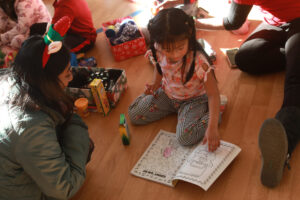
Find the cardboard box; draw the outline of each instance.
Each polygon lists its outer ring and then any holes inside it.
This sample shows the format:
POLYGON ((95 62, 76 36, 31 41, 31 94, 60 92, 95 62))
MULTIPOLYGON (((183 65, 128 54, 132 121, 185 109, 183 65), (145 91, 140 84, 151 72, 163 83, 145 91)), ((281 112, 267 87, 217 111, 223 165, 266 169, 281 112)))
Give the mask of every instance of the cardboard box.
POLYGON ((101 79, 94 79, 89 85, 89 87, 93 96, 94 101, 96 105, 98 112, 103 113, 104 117, 105 116, 109 113, 110 109, 110 107, 107 96, 106 97, 106 92, 105 90, 101 79))
MULTIPOLYGON (((112 45, 109 39, 109 38, 106 37, 106 38, 108 42, 115 60, 117 61, 121 61, 127 59, 131 57, 145 54, 146 50, 147 50, 146 45, 145 39, 141 31, 140 32, 140 33, 142 37, 129 41, 116 45, 112 45)), ((125 19, 130 18, 128 19, 133 19, 130 17, 127 17, 118 19, 108 22, 106 22, 102 24, 104 33, 106 31, 108 26, 113 25, 114 25, 121 22, 125 19)))
MULTIPOLYGON (((99 68, 95 67, 91 68, 83 67, 75 68, 78 69, 84 69, 90 72, 100 72, 101 70, 105 70, 109 72, 109 77, 112 81, 110 82, 114 83, 107 89, 105 89, 105 91, 109 104, 110 108, 115 108, 125 90, 127 89, 127 79, 126 75, 125 70, 121 69, 111 68, 99 68)), ((79 87, 67 86, 66 91, 69 95, 75 99, 82 97, 84 97, 88 99, 89 103, 89 110, 98 112, 100 111, 97 107, 93 94, 90 87, 89 89, 88 85, 87 85, 83 87, 79 87)))

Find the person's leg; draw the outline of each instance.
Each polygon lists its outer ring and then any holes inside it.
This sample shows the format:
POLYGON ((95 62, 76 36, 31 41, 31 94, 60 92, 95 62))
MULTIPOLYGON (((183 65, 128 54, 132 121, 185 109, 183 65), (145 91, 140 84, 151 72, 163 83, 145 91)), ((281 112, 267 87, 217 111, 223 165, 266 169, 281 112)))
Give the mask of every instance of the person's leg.
POLYGON ((173 113, 177 112, 173 105, 173 100, 170 99, 164 92, 161 88, 156 91, 156 96, 143 94, 136 99, 129 107, 128 113, 130 121, 134 124, 138 125, 142 125, 150 123, 158 120, 172 113, 173 113))
POLYGON ((277 113, 276 118, 280 120, 283 124, 285 128, 288 137, 289 147, 289 153, 291 154, 294 149, 300 138, 300 66, 300 22, 300 18, 297 19, 290 22, 290 26, 288 28, 288 38, 285 46, 286 56, 286 72, 284 90, 284 95, 283 104, 281 110, 277 113))
POLYGON ((300 17, 299 19, 292 21, 287 28, 287 40, 285 45, 286 63, 286 72, 284 94, 284 99, 282 107, 276 115, 275 118, 269 119, 264 122, 259 133, 259 144, 263 160, 261 174, 261 180, 264 185, 269 187, 273 187, 279 184, 282 177, 283 170, 290 156, 300 139, 300 68, 299 70, 300 63, 300 59, 299 55, 300 51, 300 17))
POLYGON ((71 52, 76 53, 84 53, 91 49, 94 45, 94 42, 92 42, 89 40, 78 35, 67 33, 64 39, 64 44, 69 48, 71 52))
POLYGON ((176 137, 178 141, 181 145, 190 145, 195 144, 202 140, 205 134, 209 118, 208 107, 208 99, 206 95, 202 95, 202 96, 196 98, 189 101, 185 102, 181 105, 180 106, 178 113, 178 121, 176 131, 176 137))
POLYGON ((236 63, 239 69, 245 72, 252 74, 261 74, 279 71, 283 70, 285 67, 285 55, 284 46, 286 39, 286 32, 282 28, 270 25, 263 23, 258 26, 242 45, 240 47, 235 57, 236 63))

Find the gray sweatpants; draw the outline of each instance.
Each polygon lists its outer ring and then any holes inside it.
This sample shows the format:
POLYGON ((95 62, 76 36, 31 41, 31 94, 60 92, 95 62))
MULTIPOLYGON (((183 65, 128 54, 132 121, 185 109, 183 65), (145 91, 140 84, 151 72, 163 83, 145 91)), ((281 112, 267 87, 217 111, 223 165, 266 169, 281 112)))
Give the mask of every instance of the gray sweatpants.
POLYGON ((130 106, 128 111, 131 122, 136 125, 144 125, 158 120, 170 114, 174 113, 178 113, 178 121, 176 129, 176 137, 179 143, 183 145, 191 145, 197 143, 203 139, 207 126, 209 118, 208 107, 208 99, 206 95, 204 95, 186 100, 178 100, 170 99, 160 87, 156 92, 155 96, 151 95, 147 95, 143 94, 136 99, 130 106))

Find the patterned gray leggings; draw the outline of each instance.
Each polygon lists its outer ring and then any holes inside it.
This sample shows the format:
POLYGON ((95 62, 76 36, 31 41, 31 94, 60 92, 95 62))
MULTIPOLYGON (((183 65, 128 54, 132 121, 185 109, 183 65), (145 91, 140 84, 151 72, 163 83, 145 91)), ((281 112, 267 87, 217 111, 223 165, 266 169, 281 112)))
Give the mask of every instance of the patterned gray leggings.
POLYGON ((191 145, 197 143, 203 139, 207 126, 209 118, 208 107, 208 99, 206 95, 204 95, 186 100, 178 100, 170 99, 160 87, 156 92, 155 96, 142 94, 130 105, 128 113, 129 113, 129 118, 133 124, 138 125, 144 125, 158 120, 170 114, 178 113, 178 121, 176 129, 176 137, 178 141, 181 145, 191 145))

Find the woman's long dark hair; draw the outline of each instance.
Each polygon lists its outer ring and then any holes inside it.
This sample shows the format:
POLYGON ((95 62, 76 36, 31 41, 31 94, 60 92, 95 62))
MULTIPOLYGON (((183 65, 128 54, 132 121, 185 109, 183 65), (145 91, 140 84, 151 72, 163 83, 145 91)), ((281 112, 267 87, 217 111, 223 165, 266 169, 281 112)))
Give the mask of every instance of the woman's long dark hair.
POLYGON ((3 10, 8 16, 11 19, 17 22, 17 15, 15 11, 14 4, 15 4, 15 0, 0 0, 0 6, 3 10))
POLYGON ((45 68, 42 67, 42 56, 45 46, 44 39, 40 36, 32 36, 23 43, 21 48, 16 56, 15 61, 12 67, 10 75, 14 77, 16 81, 16 85, 19 89, 20 93, 15 95, 10 101, 11 104, 18 106, 23 109, 36 110, 43 108, 45 106, 53 109, 62 114, 64 117, 69 118, 73 110, 73 104, 70 98, 66 94, 61 86, 61 83, 58 77, 66 68, 68 66, 70 58, 69 50, 63 45, 61 49, 58 52, 51 54, 45 68))
MULTIPOLYGON (((154 46, 154 42, 162 45, 165 44, 170 44, 182 39, 188 39, 189 51, 193 51, 193 59, 192 64, 189 71, 186 76, 185 83, 188 82, 194 73, 196 52, 199 51, 205 56, 208 62, 212 65, 212 63, 208 56, 202 47, 198 42, 196 38, 196 31, 194 22, 193 17, 189 16, 183 11, 177 8, 167 8, 169 9, 164 9, 158 12, 158 13, 154 18, 149 21, 148 26, 148 30, 150 34, 150 48, 152 52, 153 58, 155 59, 157 71, 162 75, 161 67, 157 61, 156 50, 154 46)), ((186 56, 183 59, 183 68, 186 63, 186 56)))

